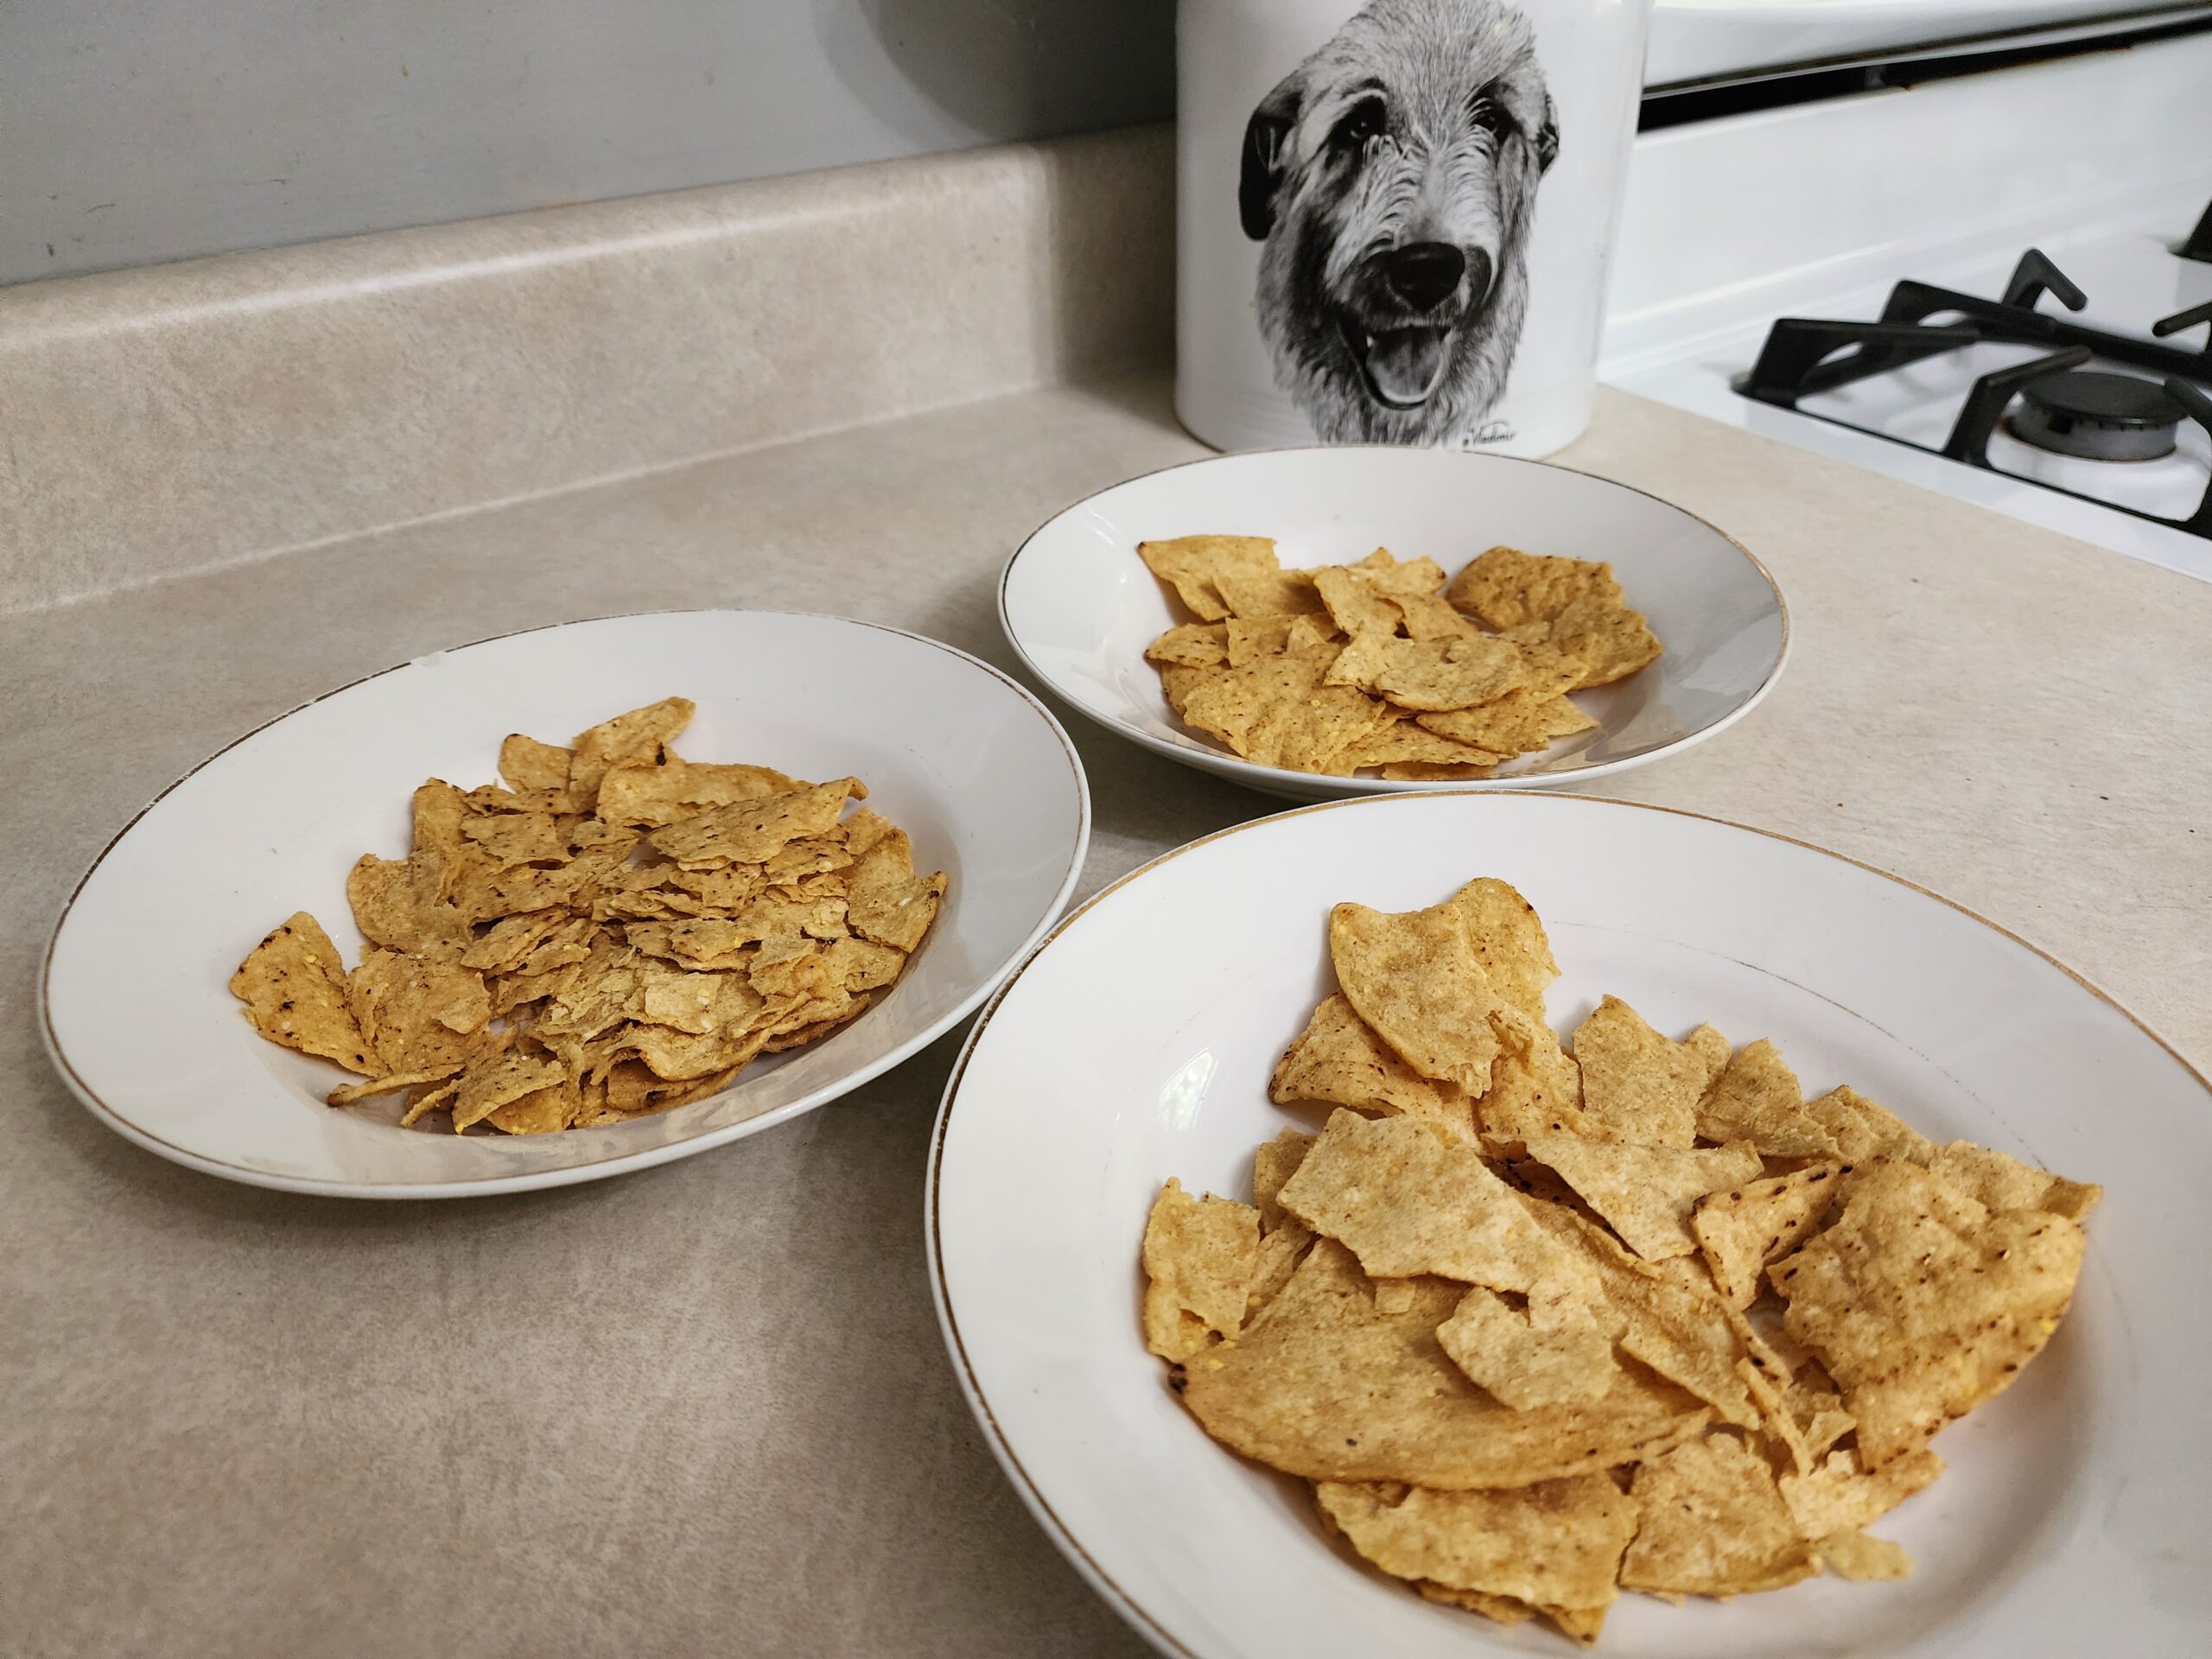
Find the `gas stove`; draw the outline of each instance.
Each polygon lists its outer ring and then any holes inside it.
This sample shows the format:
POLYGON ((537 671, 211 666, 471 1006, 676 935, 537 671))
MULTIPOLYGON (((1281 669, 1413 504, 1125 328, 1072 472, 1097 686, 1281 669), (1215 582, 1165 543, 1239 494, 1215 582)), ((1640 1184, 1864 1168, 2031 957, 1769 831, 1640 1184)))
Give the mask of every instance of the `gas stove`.
POLYGON ((1839 457, 2201 578, 2212 581, 2212 31, 1647 131, 1633 162, 1601 375, 1624 388, 1839 457))

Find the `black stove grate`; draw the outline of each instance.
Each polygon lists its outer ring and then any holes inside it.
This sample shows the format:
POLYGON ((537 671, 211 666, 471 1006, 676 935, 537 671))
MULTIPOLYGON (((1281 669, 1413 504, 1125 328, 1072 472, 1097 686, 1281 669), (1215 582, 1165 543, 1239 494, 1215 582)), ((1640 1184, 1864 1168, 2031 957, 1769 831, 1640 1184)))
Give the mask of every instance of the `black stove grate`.
MULTIPOLYGON (((2113 334, 2034 308, 2046 292, 2071 311, 2083 308, 2087 297, 2042 251, 2030 248, 2017 264, 2001 300, 1993 301, 1909 280, 1895 285, 1877 321, 1785 318, 1773 323, 1756 364, 1735 387, 1744 396, 1923 450, 1927 447, 1799 407, 1801 398, 1897 370, 1967 345, 1987 342, 2049 346, 2044 356, 1980 378, 1967 396, 1939 454, 1993 472, 1987 448, 2011 402, 2030 384, 2098 358, 2155 372, 2185 413, 2212 437, 2212 397, 2202 383, 2212 379, 2212 326, 2203 348, 2191 350, 2113 334)), ((2032 478, 2023 481, 2212 540, 2212 480, 2196 510, 2187 519, 2171 519, 2032 478)), ((2152 330, 2159 340, 2212 321, 2212 302, 2158 321, 2152 330)), ((2190 240, 2206 245, 2202 257, 2212 261, 2212 207, 2190 240)))

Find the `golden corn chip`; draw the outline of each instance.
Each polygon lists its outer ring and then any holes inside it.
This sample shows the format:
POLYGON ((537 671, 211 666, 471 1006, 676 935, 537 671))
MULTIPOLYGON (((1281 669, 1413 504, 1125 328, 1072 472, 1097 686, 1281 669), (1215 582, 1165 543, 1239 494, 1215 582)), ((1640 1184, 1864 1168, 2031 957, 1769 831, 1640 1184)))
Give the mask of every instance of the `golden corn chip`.
POLYGON ((601 780, 608 770, 625 762, 652 759, 688 726, 696 707, 689 699, 673 696, 612 718, 578 734, 572 741, 568 787, 573 804, 581 810, 593 808, 601 780))
POLYGON ((1374 687, 1399 706, 1418 711, 1454 711, 1491 702, 1522 686, 1527 677, 1520 652, 1507 641, 1479 634, 1428 641, 1395 641, 1374 687))
POLYGON ((1353 633, 1350 640, 1334 658, 1322 680, 1324 684, 1374 691, 1392 660, 1395 647, 1402 643, 1381 627, 1370 627, 1353 633))
POLYGON ((1327 644, 1301 648, 1295 635, 1283 654, 1262 657, 1228 671, 1207 671, 1212 677, 1191 690, 1180 710, 1185 722, 1219 739, 1242 757, 1262 765, 1288 765, 1297 759, 1313 769, 1328 766, 1335 753, 1383 726, 1391 717, 1382 704, 1352 689, 1325 686, 1322 681, 1337 648, 1327 644))
POLYGON ((1433 1331, 1454 1309, 1463 1287, 1438 1280, 1415 1280, 1413 1305, 1396 1313, 1376 1309, 1370 1284, 1347 1249, 1321 1237, 1278 1295, 1236 1338, 1192 1357, 1170 1379, 1211 1435, 1235 1450, 1306 1479, 1351 1481, 1396 1480, 1444 1490, 1522 1486, 1654 1456, 1700 1431, 1710 1414, 1684 1393, 1639 1366, 1628 1364, 1604 1399, 1586 1405, 1514 1412, 1465 1377, 1436 1345, 1433 1331))
POLYGON ((563 825, 549 812, 505 812, 471 817, 461 825, 461 834, 499 868, 533 861, 565 861, 569 857, 569 838, 563 825))
POLYGON ((567 1080, 566 1071, 556 1059, 513 1049, 486 1048, 479 1052, 468 1063, 459 1079, 452 1109, 456 1133, 480 1122, 498 1108, 542 1089, 556 1086, 567 1080))
POLYGON ((1474 952, 1462 916, 1448 903, 1421 911, 1390 914, 1354 904, 1338 904, 1330 914, 1329 949, 1341 988, 1356 1012, 1414 1071, 1478 1096, 1487 1088, 1498 1044, 1486 1015, 1496 999, 1474 952))
POLYGON ((353 1071, 367 1074, 381 1070, 347 1005, 346 976, 340 954, 314 916, 302 911, 267 935, 246 957, 229 981, 229 990, 244 1002, 250 1023, 264 1038, 302 1052, 328 1058, 353 1071))
POLYGON ((1848 1166, 1826 1162, 1726 1192, 1714 1192, 1697 1202, 1690 1225, 1720 1294, 1739 1308, 1748 1307, 1758 1294, 1764 1266, 1794 1251, 1802 1240, 1823 1223, 1840 1187, 1838 1178, 1848 1166))
POLYGON ((1922 1446, 1947 1423, 2002 1391, 2045 1344, 2068 1309, 2085 1243, 2080 1224, 2060 1215, 2032 1210, 1995 1213, 1928 1170, 1878 1158, 1847 1176, 1830 1225, 1770 1270, 1770 1280, 1786 1303, 1785 1325, 1790 1336, 1814 1351, 1840 1386, 1857 1426, 1860 1457, 1870 1469, 1922 1446))
POLYGON ((1586 658, 1548 638, 1535 639, 1520 638, 1524 630, 1503 637, 1512 639, 1522 655, 1527 683, 1523 692, 1533 701, 1548 708, 1551 700, 1583 685, 1591 665, 1586 658))
POLYGON ((440 1070, 377 1077, 358 1083, 340 1085, 330 1091, 326 1102, 332 1106, 344 1106, 355 1103, 361 1100, 413 1088, 422 1084, 439 1083, 452 1076, 458 1065, 440 1070))
MULTIPOLYGON (((614 1051, 635 1056, 656 1082, 690 1083, 729 1073, 756 1056, 769 1039, 769 1032, 741 1025, 734 1028, 690 1033, 658 1025, 633 1023, 621 1029, 614 1051)), ((655 1101, 657 1110, 676 1103, 671 1098, 655 1101)), ((617 1102, 625 1110, 635 1111, 641 1108, 617 1102)))
POLYGON ((1141 1259, 1147 1280, 1142 1314, 1148 1349, 1164 1358, 1178 1362, 1198 1353, 1217 1338, 1235 1336, 1244 1320, 1247 1300, 1258 1264, 1259 1212, 1252 1207, 1209 1195, 1195 1199, 1173 1178, 1163 1187, 1152 1209, 1144 1236, 1141 1259))
POLYGON ((1806 1103, 1806 1113, 1835 1138, 1840 1160, 1858 1166, 1880 1156, 1918 1160, 1931 1150, 1931 1144, 1886 1109, 1845 1085, 1806 1103))
POLYGON ((512 971, 529 955, 533 947, 569 920, 565 912, 556 907, 508 916, 494 923, 486 932, 474 938, 459 957, 462 965, 487 974, 512 971))
POLYGON ((596 813, 607 824, 658 828, 705 810, 789 792, 805 785, 774 769, 757 766, 692 763, 664 752, 659 755, 625 762, 609 769, 600 782, 596 813))
POLYGON ((1204 667, 1224 664, 1229 659, 1226 626, 1222 622, 1179 624, 1162 633, 1146 651, 1147 658, 1159 664, 1204 667))
POLYGON ((829 965, 842 976, 845 989, 851 994, 869 991, 890 985, 900 976, 908 955, 894 945, 887 945, 849 935, 831 943, 824 955, 829 965))
POLYGON ((564 798, 561 810, 573 810, 566 801, 571 760, 570 751, 518 734, 511 734, 502 742, 498 762, 499 773, 518 793, 557 792, 564 798))
POLYGON ((731 864, 763 864, 793 840, 822 837, 836 829, 847 798, 865 798, 857 779, 847 778, 711 809, 649 833, 645 841, 657 851, 683 865, 696 868, 711 868, 731 864))
POLYGON ((504 1132, 515 1135, 555 1133, 569 1127, 582 1113, 583 1102, 575 1082, 564 1078, 562 1082, 512 1099, 492 1109, 482 1121, 504 1132))
POLYGON ((372 947, 346 979, 346 1001, 363 1038, 383 1071, 444 1074, 458 1068, 476 1046, 474 1034, 482 1031, 491 1018, 491 1000, 480 974, 456 963, 418 958, 372 947))
POLYGON ((1226 649, 1224 632, 1223 665, 1219 667, 1201 667, 1176 664, 1162 664, 1160 670, 1163 696, 1172 709, 1181 715, 1190 697, 1203 686, 1214 683, 1225 675, 1226 649))
POLYGON ((1545 694, 1523 685, 1475 707, 1417 714, 1416 720, 1424 728, 1470 745, 1510 755, 1542 749, 1555 739, 1596 728, 1597 721, 1562 696, 1545 694))
POLYGON ((1222 569, 1213 577, 1214 587, 1233 616, 1243 618, 1276 617, 1303 613, 1320 614, 1325 607, 1308 574, 1299 570, 1222 569))
POLYGON ((1463 781, 1487 777, 1495 770, 1493 762, 1475 763, 1392 762, 1381 766, 1379 776, 1389 780, 1430 782, 1463 781))
POLYGON ((1532 905, 1510 884, 1491 878, 1478 878, 1463 886, 1449 902, 1465 923, 1474 952, 1497 995, 1540 1023, 1545 1020, 1544 993, 1560 973, 1544 929, 1532 905))
POLYGON ((627 1011, 632 1020, 694 1034, 746 1029, 766 1002, 742 974, 690 972, 651 957, 639 961, 636 988, 627 1011))
POLYGON ((1608 1391, 1618 1374, 1611 1334, 1582 1298, 1560 1293, 1530 1295, 1527 1309, 1514 1309, 1493 1291, 1477 1285, 1463 1296, 1452 1317, 1436 1329, 1438 1344, 1462 1372, 1503 1403, 1517 1410, 1594 1401, 1608 1391))
POLYGON ((1277 1064, 1270 1084, 1270 1097, 1278 1103, 1307 1101, 1342 1105, 1383 1114, 1402 1113, 1466 1123, 1465 1100, 1454 1085, 1431 1080, 1413 1071, 1359 1017, 1342 993, 1330 995, 1316 1008, 1305 1030, 1277 1064))
POLYGON ((1350 769, 1417 766, 1449 768, 1454 777, 1473 768, 1486 772, 1504 758, 1428 731, 1408 720, 1394 719, 1337 754, 1337 762, 1350 769))
POLYGON ((1614 1599, 1616 1573, 1637 1524, 1637 1504, 1601 1473, 1544 1482, 1507 1491, 1444 1491, 1338 1483, 1318 1484, 1315 1500, 1329 1520, 1364 1558, 1393 1576, 1539 1605, 1602 1607, 1614 1599))
POLYGON ((1363 633, 1384 639, 1394 635, 1404 613, 1384 590, 1355 567, 1323 567, 1308 573, 1331 620, 1339 630, 1357 639, 1363 633))
POLYGON ((1611 683, 1642 670, 1662 655, 1662 648, 1642 613, 1624 604, 1616 590, 1611 595, 1591 592, 1576 598, 1550 620, 1549 641, 1584 660, 1586 667, 1579 685, 1587 688, 1611 683))
POLYGON ((1584 1110, 1591 1119, 1623 1140, 1658 1147, 1688 1148, 1696 1138, 1698 1103, 1730 1055, 1726 1042, 1709 1027, 1701 1027, 1682 1044, 1669 1041, 1619 999, 1607 995, 1570 1039, 1582 1078, 1584 1110))
POLYGON ((444 867, 416 853, 402 861, 388 861, 365 854, 349 874, 346 890, 359 931, 372 943, 416 955, 458 949, 468 941, 467 918, 440 893, 444 867))
POLYGON ((1910 1556, 1899 1544, 1856 1531, 1843 1531, 1816 1541, 1814 1551, 1821 1566, 1839 1577, 1853 1581, 1893 1581, 1909 1579, 1914 1567, 1910 1556))
POLYGON ((2043 1210, 2079 1221, 2101 1198, 2101 1187, 2069 1181, 2021 1162, 2003 1153, 1963 1141, 1955 1141, 1932 1148, 1912 1159, 1994 1211, 2024 1209, 2043 1210))
POLYGON ((1735 1436, 1719 1432, 1640 1465, 1630 1490, 1640 1512, 1639 1529, 1621 1564, 1619 1583, 1625 1588, 1719 1597, 1780 1588, 1817 1572, 1808 1544, 1797 1533, 1766 1464, 1735 1436))
POLYGON ((1288 1219, 1278 1199, 1281 1188, 1302 1161, 1317 1138, 1294 1129, 1284 1129, 1271 1141, 1262 1143, 1255 1151, 1253 1185, 1254 1203, 1259 1211, 1262 1232, 1274 1232, 1288 1219))
POLYGON ((1708 1192, 1736 1186, 1758 1176, 1762 1166, 1758 1154, 1745 1144, 1697 1151, 1589 1141, 1572 1134, 1547 1130, 1524 1137, 1529 1155, 1553 1168, 1637 1254, 1652 1262, 1691 1253, 1698 1247, 1688 1224, 1697 1200, 1708 1192))
POLYGON ((1265 575, 1280 570, 1273 541, 1264 537, 1200 535, 1139 544, 1138 554, 1154 575, 1173 587, 1185 607, 1202 621, 1219 621, 1232 613, 1215 583, 1215 577, 1225 571, 1265 575))
POLYGON ((449 1106, 459 1089, 461 1080, 456 1077, 441 1082, 426 1079, 419 1090, 410 1090, 410 1100, 401 1120, 401 1127, 410 1127, 430 1111, 449 1106))
POLYGON ((1441 595, 1432 592, 1393 591, 1389 596, 1402 613, 1402 626, 1408 639, 1415 640, 1440 640, 1470 638, 1485 638, 1473 622, 1457 611, 1441 595))
POLYGON ((1446 1585, 1421 1582, 1415 1585, 1426 1599, 1480 1613, 1495 1622, 1510 1627, 1527 1622, 1536 1615, 1537 1610, 1531 1605, 1511 1597, 1494 1595, 1478 1591, 1459 1590, 1446 1585))
POLYGON ((524 977, 542 977, 568 965, 588 961, 596 933, 595 925, 588 918, 572 917, 556 925, 534 942, 512 971, 524 977))
POLYGON ((1777 1484, 1801 1537, 1816 1539, 1868 1526, 1906 1499, 1929 1486, 1946 1467, 1942 1458, 1925 1447, 1896 1456, 1870 1474, 1860 1470, 1857 1454, 1849 1449, 1829 1452, 1816 1471, 1808 1474, 1784 1474, 1777 1484))
POLYGON ((1575 600, 1592 594, 1618 601, 1621 591, 1607 564, 1548 556, 1532 556, 1508 547, 1493 547, 1465 567, 1446 590, 1446 597, 1456 608, 1475 617, 1495 632, 1554 619, 1575 600))
POLYGON ((1277 1224, 1262 1232, 1251 1287, 1247 1300, 1247 1323, 1274 1300, 1292 1276, 1316 1240, 1316 1234, 1295 1219, 1284 1216, 1277 1224))
POLYGON ((1443 568, 1425 556, 1401 562, 1385 549, 1377 548, 1360 562, 1338 568, 1353 572, 1376 590, 1395 597, 1403 594, 1431 595, 1436 594, 1445 581, 1443 568))
POLYGON ((1229 666, 1239 669, 1271 657, 1322 655, 1337 648, 1322 620, 1310 616, 1287 614, 1282 615, 1236 616, 1223 625, 1229 666))
POLYGON ((1588 1280, 1573 1256, 1535 1224, 1520 1195, 1490 1170, 1474 1144, 1414 1116, 1372 1119, 1340 1109, 1275 1197, 1282 1209, 1352 1250, 1369 1275, 1395 1278, 1430 1274, 1503 1290, 1524 1291, 1543 1281, 1588 1280))
POLYGON ((1798 1081, 1771 1042, 1762 1039, 1735 1051, 1696 1107, 1696 1133, 1700 1138, 1720 1142, 1745 1141, 1766 1157, 1836 1159, 1840 1152, 1834 1135, 1807 1112, 1798 1081))
POLYGON ((868 848, 854 866, 849 877, 847 918, 854 933, 907 952, 916 949, 933 920, 948 879, 943 871, 919 879, 915 875, 910 842, 903 830, 893 830, 868 848))

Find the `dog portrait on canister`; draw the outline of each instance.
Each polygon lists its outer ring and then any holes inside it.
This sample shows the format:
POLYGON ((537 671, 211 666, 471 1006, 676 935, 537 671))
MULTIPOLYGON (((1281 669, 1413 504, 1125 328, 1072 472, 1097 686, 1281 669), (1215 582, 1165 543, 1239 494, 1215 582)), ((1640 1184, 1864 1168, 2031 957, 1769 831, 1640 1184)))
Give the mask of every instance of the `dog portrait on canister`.
POLYGON ((1526 17, 1500 0, 1372 0, 1270 92, 1247 124, 1238 203, 1244 234, 1262 244, 1255 308, 1278 382, 1325 441, 1427 445, 1487 443, 1511 435, 1489 416, 1506 387, 1528 302, 1527 251, 1541 178, 1558 152, 1559 125, 1526 17))

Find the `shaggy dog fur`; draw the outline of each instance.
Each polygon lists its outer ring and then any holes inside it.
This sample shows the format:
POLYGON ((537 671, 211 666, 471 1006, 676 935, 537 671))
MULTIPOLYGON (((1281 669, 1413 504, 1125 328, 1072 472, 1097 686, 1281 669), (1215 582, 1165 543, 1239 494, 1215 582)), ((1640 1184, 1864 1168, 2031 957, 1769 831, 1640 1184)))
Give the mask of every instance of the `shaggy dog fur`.
POLYGON ((1489 441, 1503 434, 1482 423, 1505 388, 1527 303, 1526 248, 1538 187, 1559 146, 1556 117, 1524 16, 1501 0, 1373 0, 1268 94, 1247 125, 1239 204, 1245 233, 1264 243, 1257 293, 1258 316, 1281 385, 1326 441, 1427 444, 1489 441))

